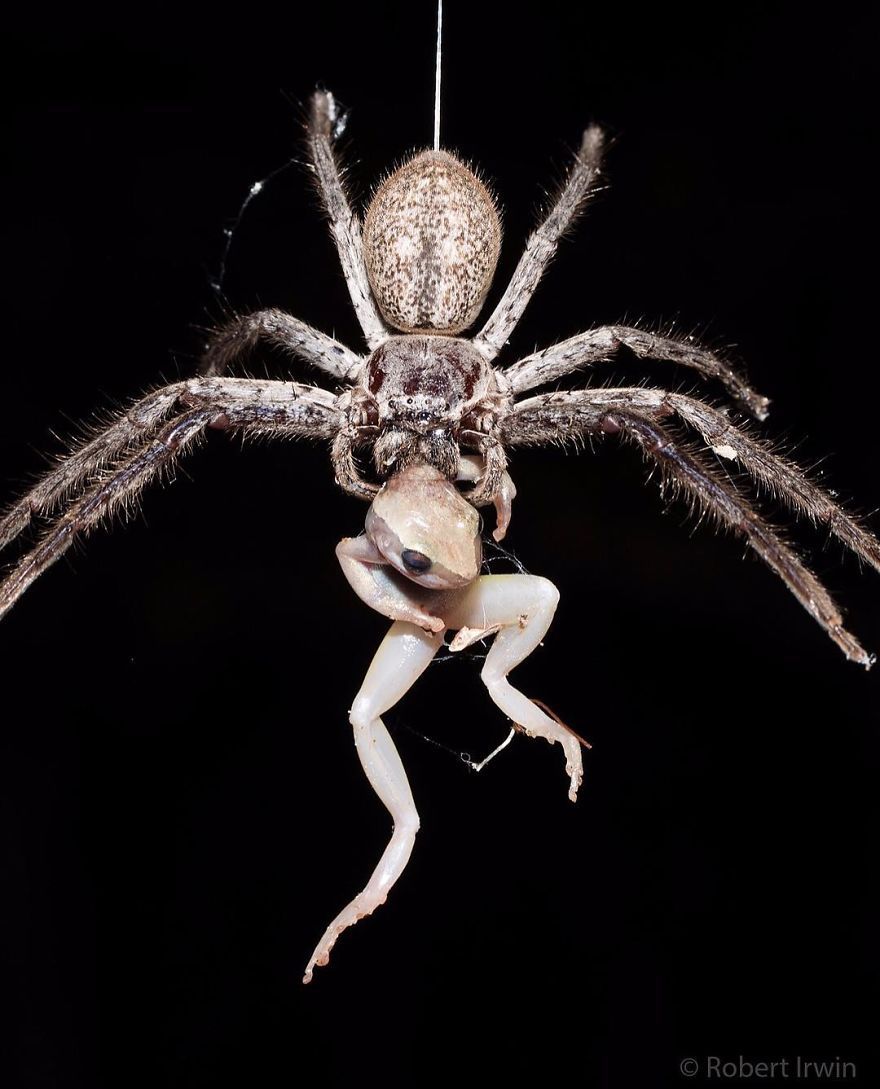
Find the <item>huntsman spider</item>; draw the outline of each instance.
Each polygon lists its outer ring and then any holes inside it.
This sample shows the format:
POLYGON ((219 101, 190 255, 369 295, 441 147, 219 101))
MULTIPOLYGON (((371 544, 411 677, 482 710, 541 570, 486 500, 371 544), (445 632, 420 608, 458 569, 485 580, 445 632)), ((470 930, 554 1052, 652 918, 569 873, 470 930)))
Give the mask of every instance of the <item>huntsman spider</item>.
POLYGON ((443 149, 417 152, 379 184, 362 221, 348 201, 333 147, 346 122, 331 94, 321 91, 312 96, 307 132, 310 161, 368 351, 360 354, 277 308, 237 317, 216 330, 206 348, 200 376, 156 388, 67 455, 10 509, 0 524, 0 546, 7 546, 39 515, 50 519, 42 535, 0 583, 0 616, 78 539, 116 512, 128 512, 144 486, 194 446, 210 427, 252 435, 319 439, 329 443, 335 480, 347 493, 371 503, 364 536, 341 542, 337 553, 346 576, 361 598, 395 623, 377 653, 351 711, 358 753, 371 783, 393 817, 394 833, 368 885, 331 923, 309 961, 304 980, 327 959, 339 933, 381 904, 407 864, 419 822, 401 761, 380 716, 404 694, 436 654, 446 630, 457 630, 451 650, 494 635, 482 677, 495 704, 525 732, 562 744, 573 801, 583 774, 579 737, 511 686, 506 676, 540 641, 552 619, 559 593, 546 579, 525 575, 481 576, 477 507, 496 506, 496 540, 506 534, 514 490, 507 472, 507 449, 615 437, 633 443, 681 495, 743 540, 780 578, 848 658, 868 667, 873 660, 846 627, 830 594, 724 470, 734 467, 796 514, 822 526, 861 558, 880 570, 879 542, 796 466, 702 399, 658 388, 633 387, 535 391, 607 362, 622 348, 643 360, 670 360, 704 380, 718 380, 743 410, 764 421, 768 404, 722 357, 691 339, 663 336, 621 324, 594 328, 504 365, 496 364, 563 237, 583 209, 600 178, 604 134, 597 126, 588 127, 556 199, 529 239, 506 290, 475 336, 462 335, 476 322, 492 282, 502 233, 494 199, 472 169, 443 149), (318 371, 331 386, 226 376, 259 344, 272 346, 318 371))

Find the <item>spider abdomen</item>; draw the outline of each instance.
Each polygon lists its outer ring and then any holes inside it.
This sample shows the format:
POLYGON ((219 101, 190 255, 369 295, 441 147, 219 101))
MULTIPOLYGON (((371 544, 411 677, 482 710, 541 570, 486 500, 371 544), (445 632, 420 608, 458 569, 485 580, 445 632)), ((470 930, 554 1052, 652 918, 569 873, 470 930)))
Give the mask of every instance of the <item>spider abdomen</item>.
POLYGON ((430 332, 454 336, 474 322, 491 284, 500 249, 501 227, 495 204, 487 189, 474 173, 451 154, 441 151, 424 151, 395 171, 380 185, 369 206, 364 225, 364 255, 371 287, 382 316, 393 327, 404 332, 430 332))

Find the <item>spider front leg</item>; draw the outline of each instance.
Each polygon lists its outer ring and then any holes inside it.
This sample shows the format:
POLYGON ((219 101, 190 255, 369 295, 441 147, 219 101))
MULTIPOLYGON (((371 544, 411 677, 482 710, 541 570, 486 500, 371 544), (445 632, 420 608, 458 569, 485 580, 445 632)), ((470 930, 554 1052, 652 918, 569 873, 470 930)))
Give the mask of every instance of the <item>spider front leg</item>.
POLYGON ((333 144, 344 128, 345 117, 341 112, 334 96, 327 91, 318 91, 312 96, 308 129, 308 135, 312 164, 353 306, 367 342, 372 351, 388 338, 388 331, 381 317, 371 290, 364 257, 361 221, 351 207, 346 194, 334 152, 333 144))
POLYGON ((554 203, 544 220, 530 237, 510 282, 496 308, 474 340, 474 344, 489 361, 495 358, 509 339, 556 251, 560 240, 570 228, 595 188, 600 171, 605 136, 598 126, 592 125, 584 132, 578 154, 554 203))

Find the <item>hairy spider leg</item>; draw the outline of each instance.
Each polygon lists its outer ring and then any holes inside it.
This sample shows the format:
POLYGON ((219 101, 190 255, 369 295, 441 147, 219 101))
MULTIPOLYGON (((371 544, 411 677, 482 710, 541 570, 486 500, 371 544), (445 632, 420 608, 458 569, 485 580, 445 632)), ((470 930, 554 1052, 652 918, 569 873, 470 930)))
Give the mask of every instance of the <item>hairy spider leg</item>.
POLYGON ((4 615, 35 580, 87 532, 116 513, 128 516, 137 508, 136 500, 147 483, 171 468, 210 426, 289 438, 329 438, 339 426, 338 399, 328 391, 291 382, 213 377, 202 377, 156 391, 116 418, 105 430, 66 459, 11 508, 0 524, 0 548, 15 539, 28 525, 34 513, 49 513, 64 500, 67 506, 51 522, 37 543, 0 582, 0 618, 4 615))
POLYGON ((277 308, 271 308, 240 316, 233 316, 225 323, 211 332, 199 365, 200 374, 207 376, 221 376, 246 359, 261 342, 282 351, 292 360, 301 360, 315 367, 337 381, 352 381, 363 364, 363 358, 335 339, 277 308))
POLYGON ((880 573, 880 540, 855 517, 851 515, 825 491, 811 480, 807 472, 794 462, 776 453, 769 444, 732 423, 727 415, 701 400, 659 388, 625 387, 607 387, 546 394, 518 402, 505 422, 504 441, 512 445, 561 441, 579 432, 601 431, 601 414, 618 408, 631 408, 660 421, 676 417, 699 435, 717 462, 742 470, 763 490, 798 516, 807 517, 814 525, 823 526, 847 548, 880 573))
POLYGON ((585 130, 578 153, 557 198, 544 219, 529 238, 509 284, 493 312, 474 339, 474 344, 490 362, 497 356, 509 339, 556 251, 560 240, 571 227, 595 188, 600 172, 604 140, 603 131, 594 125, 585 130))
MULTIPOLYGON (((719 423, 708 406, 666 391, 619 388, 540 395, 518 404, 504 423, 504 440, 512 446, 567 441, 590 435, 617 434, 634 442, 663 472, 664 482, 693 504, 694 508, 740 536, 779 577, 849 659, 869 668, 875 660, 843 625, 842 615, 824 586, 719 468, 706 464, 700 455, 675 438, 660 421, 676 413, 707 437, 716 438, 711 428, 719 423), (708 411, 704 417, 696 415, 694 405, 708 411)), ((717 435, 725 444, 710 446, 718 458, 731 454, 742 459, 743 467, 757 480, 771 487, 785 503, 825 523, 840 540, 876 567, 880 567, 880 546, 874 537, 856 524, 825 494, 804 480, 791 478, 792 467, 753 442, 744 434, 731 426, 717 435)))
POLYGON ((371 290, 365 262, 361 221, 350 205, 334 150, 335 139, 344 127, 345 119, 334 96, 327 91, 318 91, 312 96, 308 127, 308 137, 313 169, 355 312, 369 347, 372 351, 390 335, 380 314, 371 290))
POLYGON ((622 325, 609 325, 583 332, 520 359, 504 371, 514 395, 550 383, 581 369, 610 361, 622 345, 640 359, 669 361, 696 371, 703 379, 719 379, 731 394, 757 419, 764 420, 768 414, 769 399, 753 390, 737 371, 715 352, 703 347, 692 337, 666 336, 622 325))

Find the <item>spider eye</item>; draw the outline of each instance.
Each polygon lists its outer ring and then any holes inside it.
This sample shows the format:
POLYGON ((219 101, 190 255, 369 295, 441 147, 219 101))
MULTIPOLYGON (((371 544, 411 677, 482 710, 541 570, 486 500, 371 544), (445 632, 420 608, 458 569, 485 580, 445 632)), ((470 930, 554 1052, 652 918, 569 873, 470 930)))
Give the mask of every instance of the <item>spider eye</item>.
POLYGON ((417 574, 424 574, 431 568, 432 562, 429 557, 418 551, 411 549, 406 549, 401 552, 401 560, 404 566, 407 570, 417 574))

